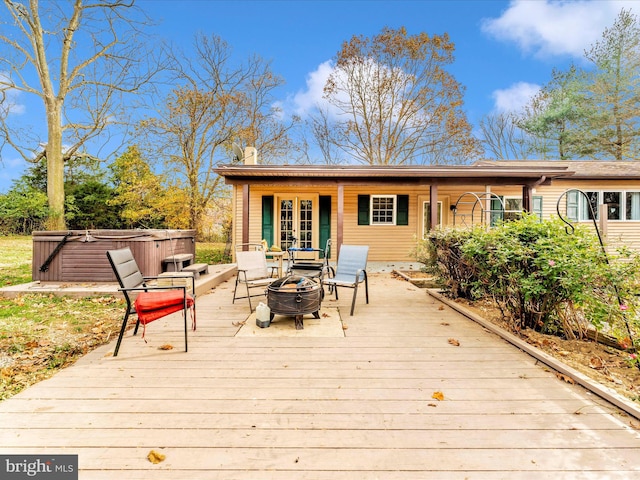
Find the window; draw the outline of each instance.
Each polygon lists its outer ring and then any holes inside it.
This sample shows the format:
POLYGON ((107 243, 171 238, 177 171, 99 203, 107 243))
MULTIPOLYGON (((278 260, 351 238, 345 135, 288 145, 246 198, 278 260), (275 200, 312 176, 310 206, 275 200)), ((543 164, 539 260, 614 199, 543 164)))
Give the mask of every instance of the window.
POLYGON ((396 197, 393 195, 389 196, 373 195, 371 197, 371 224, 374 225, 384 224, 395 225, 395 207, 396 197))
POLYGON ((640 221, 640 192, 626 192, 626 207, 625 212, 626 216, 626 220, 635 221, 640 221))
POLYGON ((620 208, 621 200, 621 192, 603 192, 603 203, 607 205, 607 220, 622 220, 622 209, 620 208))
POLYGON ((358 225, 409 225, 409 195, 361 195, 358 195, 358 225))
POLYGON ((521 217, 523 206, 522 198, 514 197, 504 197, 504 214, 503 221, 511 221, 519 219, 521 217))
POLYGON ((572 220, 583 221, 598 220, 600 216, 600 207, 602 204, 606 205, 606 218, 609 220, 620 221, 640 221, 640 192, 633 191, 629 192, 619 191, 585 191, 585 196, 576 190, 571 190, 567 196, 567 216, 572 220))
MULTIPOLYGON (((430 201, 423 201, 423 238, 425 238, 428 232, 431 225, 431 218, 430 201)), ((440 201, 438 201, 437 206, 437 225, 442 227, 442 207, 443 203, 440 201)))
MULTIPOLYGON (((491 200, 491 207, 489 211, 490 215, 490 225, 495 226, 501 221, 507 222, 517 220, 521 218, 523 210, 523 199, 519 197, 494 196, 491 200)), ((531 212, 537 215, 541 221, 543 217, 543 200, 542 196, 534 196, 532 198, 531 212)))

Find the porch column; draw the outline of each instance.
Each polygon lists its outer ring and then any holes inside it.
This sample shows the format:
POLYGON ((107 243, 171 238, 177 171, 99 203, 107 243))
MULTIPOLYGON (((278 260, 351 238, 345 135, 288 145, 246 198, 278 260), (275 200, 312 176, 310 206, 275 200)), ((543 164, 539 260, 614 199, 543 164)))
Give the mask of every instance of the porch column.
POLYGON ((438 188, 437 184, 433 183, 430 186, 430 214, 431 224, 428 226, 429 230, 434 230, 438 225, 438 188))
POLYGON ((250 188, 249 184, 243 184, 242 187, 242 232, 241 236, 243 244, 249 244, 249 204, 250 188))
POLYGON ((533 210, 532 205, 532 187, 527 185, 523 185, 522 196, 522 207, 524 212, 530 212, 533 210))
POLYGON ((337 245, 335 250, 337 254, 336 259, 339 254, 340 247, 343 243, 343 239, 344 199, 344 188, 343 184, 338 184, 337 189, 337 230, 336 235, 337 245))

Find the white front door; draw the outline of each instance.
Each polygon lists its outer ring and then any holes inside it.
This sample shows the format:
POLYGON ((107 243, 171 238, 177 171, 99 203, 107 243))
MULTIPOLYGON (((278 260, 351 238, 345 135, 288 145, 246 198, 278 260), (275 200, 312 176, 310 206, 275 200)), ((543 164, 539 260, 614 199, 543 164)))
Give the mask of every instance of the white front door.
POLYGON ((301 197, 283 194, 276 197, 276 205, 278 222, 276 236, 280 239, 279 243, 281 248, 285 250, 292 246, 294 238, 297 239, 296 248, 317 248, 318 228, 318 196, 307 196, 301 197))

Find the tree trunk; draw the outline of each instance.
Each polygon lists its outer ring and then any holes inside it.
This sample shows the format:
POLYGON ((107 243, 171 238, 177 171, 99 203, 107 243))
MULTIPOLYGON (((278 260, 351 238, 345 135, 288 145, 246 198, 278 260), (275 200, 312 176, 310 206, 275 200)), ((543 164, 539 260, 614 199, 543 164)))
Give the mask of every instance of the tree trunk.
POLYGON ((64 182, 64 164, 62 146, 61 107, 58 101, 53 100, 47 107, 48 138, 45 150, 47 163, 47 191, 49 210, 49 214, 47 225, 47 230, 64 230, 66 227, 64 212, 65 203, 64 182))

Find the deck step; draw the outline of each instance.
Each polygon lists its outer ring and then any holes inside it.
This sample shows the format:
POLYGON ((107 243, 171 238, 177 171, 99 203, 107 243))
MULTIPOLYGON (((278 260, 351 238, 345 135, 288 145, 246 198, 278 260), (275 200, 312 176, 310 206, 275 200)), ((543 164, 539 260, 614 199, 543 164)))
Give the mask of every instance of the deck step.
POLYGON ((176 272, 182 271, 186 267, 190 265, 193 259, 194 255, 192 254, 177 254, 164 258, 162 261, 162 267, 163 272, 176 272))
POLYGON ((196 279, 200 277, 201 274, 207 274, 208 272, 208 264, 203 263, 199 263, 197 264, 193 264, 183 267, 182 272, 192 272, 194 275, 196 279))

